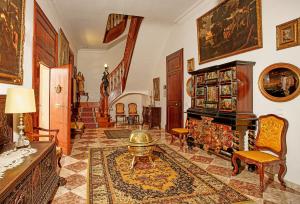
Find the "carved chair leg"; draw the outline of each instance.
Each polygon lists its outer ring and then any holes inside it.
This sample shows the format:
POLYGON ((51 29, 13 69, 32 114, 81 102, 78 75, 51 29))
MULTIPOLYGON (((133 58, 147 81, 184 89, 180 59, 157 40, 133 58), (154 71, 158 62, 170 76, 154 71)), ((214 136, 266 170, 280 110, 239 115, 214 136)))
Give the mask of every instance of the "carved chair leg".
POLYGON ((287 169, 285 161, 284 163, 282 163, 281 162, 280 167, 278 175, 278 179, 283 187, 285 188, 286 186, 285 182, 283 178, 285 174, 287 169))
POLYGON ((170 144, 173 144, 174 140, 174 136, 175 137, 173 133, 171 135, 171 139, 170 144))
POLYGON ((61 156, 59 156, 58 159, 58 164, 59 168, 62 168, 61 161, 61 156))
POLYGON ((180 148, 182 151, 184 144, 183 139, 184 135, 180 133, 179 136, 180 144, 180 148))
POLYGON ((258 171, 260 176, 260 191, 263 192, 264 190, 264 166, 261 164, 256 167, 258 167, 258 171))
POLYGON ((64 186, 67 182, 67 180, 63 177, 59 176, 58 186, 59 185, 60 186, 64 186))
POLYGON ((239 172, 239 168, 237 162, 238 156, 235 154, 233 154, 231 160, 234 167, 232 174, 234 176, 238 174, 239 172))

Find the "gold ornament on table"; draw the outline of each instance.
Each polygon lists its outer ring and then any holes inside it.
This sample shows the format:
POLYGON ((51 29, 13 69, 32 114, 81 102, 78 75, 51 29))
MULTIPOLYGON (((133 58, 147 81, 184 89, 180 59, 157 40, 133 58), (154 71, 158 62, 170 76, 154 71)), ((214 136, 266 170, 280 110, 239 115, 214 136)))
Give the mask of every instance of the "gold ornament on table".
POLYGON ((19 125, 17 126, 19 130, 19 137, 16 143, 16 148, 26 147, 30 145, 28 138, 25 136, 24 131, 24 113, 31 113, 36 111, 35 98, 33 89, 21 88, 10 88, 7 90, 7 94, 5 108, 5 113, 16 113, 20 114, 19 117, 19 125))

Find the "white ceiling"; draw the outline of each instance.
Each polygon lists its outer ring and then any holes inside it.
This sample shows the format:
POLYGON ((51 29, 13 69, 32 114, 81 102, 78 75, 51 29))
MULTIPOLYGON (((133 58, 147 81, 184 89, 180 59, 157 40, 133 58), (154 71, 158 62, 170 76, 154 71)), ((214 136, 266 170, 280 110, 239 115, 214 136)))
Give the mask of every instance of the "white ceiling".
POLYGON ((88 49, 105 48, 105 47, 102 43, 108 15, 111 13, 115 13, 139 16, 143 16, 147 20, 170 23, 174 22, 188 11, 202 0, 51 0, 58 13, 66 25, 69 32, 72 36, 71 37, 75 42, 78 49, 84 48, 88 49))

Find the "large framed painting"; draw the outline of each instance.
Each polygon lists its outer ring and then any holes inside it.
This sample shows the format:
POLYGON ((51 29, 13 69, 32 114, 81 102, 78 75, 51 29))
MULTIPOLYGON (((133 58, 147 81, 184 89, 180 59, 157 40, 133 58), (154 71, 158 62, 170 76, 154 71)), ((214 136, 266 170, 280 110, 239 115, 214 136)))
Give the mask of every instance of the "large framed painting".
POLYGON ((1 0, 0 7, 0 62, 0 83, 6 83, 22 85, 23 81, 23 70, 22 66, 23 62, 23 55, 24 33, 24 20, 25 4, 25 0, 1 0))
POLYGON ((261 0, 225 0, 216 7, 197 19, 198 45, 199 65, 207 62, 241 53, 263 47, 262 46, 261 9, 261 0))
POLYGON ((160 79, 159 77, 157 78, 153 78, 153 96, 155 101, 160 101, 160 79))
POLYGON ((300 94, 300 69, 294 65, 287 63, 277 63, 271 65, 264 69, 259 78, 259 87, 261 92, 264 96, 270 100, 277 102, 283 102, 288 101, 296 97, 300 94))
POLYGON ((59 36, 59 66, 62 65, 70 64, 69 63, 69 51, 70 53, 69 43, 63 31, 61 30, 63 29, 60 29, 59 36))

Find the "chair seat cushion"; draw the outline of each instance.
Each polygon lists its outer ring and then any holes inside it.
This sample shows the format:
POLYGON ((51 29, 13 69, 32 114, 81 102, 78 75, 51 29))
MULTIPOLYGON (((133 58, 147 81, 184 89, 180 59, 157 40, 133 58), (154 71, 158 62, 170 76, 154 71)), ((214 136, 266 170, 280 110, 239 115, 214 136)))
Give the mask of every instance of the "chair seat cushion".
POLYGON ((58 146, 56 146, 56 155, 57 155, 61 156, 63 152, 62 153, 62 148, 58 146))
POLYGON ((259 151, 237 151, 233 153, 244 157, 248 159, 262 163, 276 161, 280 159, 274 155, 259 151))
POLYGON ((172 131, 179 134, 186 134, 190 131, 188 129, 184 128, 173 128, 172 131))
POLYGON ((84 123, 82 122, 71 122, 71 129, 83 129, 84 127, 84 123))

